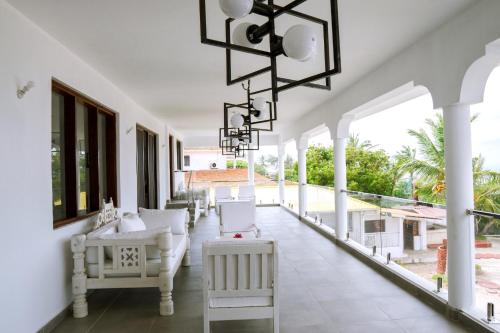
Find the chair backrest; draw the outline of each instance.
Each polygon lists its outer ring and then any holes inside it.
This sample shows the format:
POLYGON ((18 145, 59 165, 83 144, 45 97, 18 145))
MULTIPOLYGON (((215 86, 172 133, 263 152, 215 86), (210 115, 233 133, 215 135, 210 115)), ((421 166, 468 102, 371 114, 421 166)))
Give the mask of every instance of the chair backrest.
POLYGON ((255 207, 252 200, 236 200, 234 201, 221 202, 220 207, 220 216, 221 232, 243 232, 251 230, 255 223, 255 207))
POLYGON ((231 188, 226 186, 222 186, 224 187, 216 187, 215 190, 215 199, 228 199, 232 198, 231 193, 231 188))
POLYGON ((278 262, 277 243, 273 240, 267 240, 222 239, 203 242, 203 267, 204 291, 209 298, 218 297, 222 298, 241 297, 252 297, 277 296, 278 272, 278 262))
POLYGON ((255 196, 255 186, 253 185, 241 185, 239 186, 239 190, 238 197, 241 198, 254 198, 255 196))

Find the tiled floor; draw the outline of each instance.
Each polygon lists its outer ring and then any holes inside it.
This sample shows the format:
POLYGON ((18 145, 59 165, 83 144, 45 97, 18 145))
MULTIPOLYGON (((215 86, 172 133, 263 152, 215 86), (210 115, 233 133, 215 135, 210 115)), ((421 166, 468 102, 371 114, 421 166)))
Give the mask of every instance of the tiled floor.
MULTIPOLYGON (((314 231, 280 208, 258 208, 257 216, 264 235, 271 236, 279 241, 280 258, 280 329, 282 333, 295 332, 313 333, 318 332, 367 332, 371 333, 410 332, 467 332, 459 326, 447 320, 432 309, 398 287, 314 231)), ((210 217, 201 219, 192 234, 192 267, 180 268, 174 281, 174 299, 175 315, 161 318, 158 313, 159 293, 157 289, 102 290, 94 293, 89 297, 89 316, 83 319, 66 318, 54 332, 164 332, 202 332, 201 247, 202 240, 214 238, 218 231, 218 219, 212 210, 210 217)), ((212 323, 211 329, 212 333, 240 332, 245 333, 273 332, 271 322, 267 320, 259 321, 219 322, 212 323)))

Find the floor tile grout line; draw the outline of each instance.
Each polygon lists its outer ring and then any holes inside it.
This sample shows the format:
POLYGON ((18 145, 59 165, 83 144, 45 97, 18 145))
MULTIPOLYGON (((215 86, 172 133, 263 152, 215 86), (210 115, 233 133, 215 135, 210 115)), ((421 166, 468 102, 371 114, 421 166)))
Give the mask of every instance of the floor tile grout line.
POLYGON ((89 333, 94 328, 97 323, 111 307, 116 301, 124 292, 125 291, 121 290, 119 292, 110 303, 108 306, 106 306, 104 310, 98 317, 94 322, 86 331, 86 333, 89 333))

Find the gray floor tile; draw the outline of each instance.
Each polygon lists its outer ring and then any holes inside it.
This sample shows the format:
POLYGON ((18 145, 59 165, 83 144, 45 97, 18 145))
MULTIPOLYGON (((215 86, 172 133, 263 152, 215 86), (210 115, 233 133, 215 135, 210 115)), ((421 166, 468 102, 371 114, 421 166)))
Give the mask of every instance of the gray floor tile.
MULTIPOLYGON (((466 332, 456 324, 439 315, 426 305, 403 290, 314 231, 280 208, 257 208, 257 218, 263 231, 278 240, 280 259, 280 292, 280 332, 285 333, 322 333, 357 332, 382 333, 401 332, 413 333, 424 332, 466 332)), ((173 298, 175 315, 163 317, 158 314, 159 292, 157 288, 114 290, 98 290, 88 297, 89 307, 89 317, 81 319, 65 318, 54 332, 135 332, 168 333, 203 332, 201 244, 204 240, 212 239, 218 234, 218 218, 212 211, 208 218, 202 218, 191 232, 192 252, 192 266, 180 268, 174 280, 173 298)), ((272 332, 272 322, 268 320, 217 322, 211 324, 212 333, 249 333, 272 332)))

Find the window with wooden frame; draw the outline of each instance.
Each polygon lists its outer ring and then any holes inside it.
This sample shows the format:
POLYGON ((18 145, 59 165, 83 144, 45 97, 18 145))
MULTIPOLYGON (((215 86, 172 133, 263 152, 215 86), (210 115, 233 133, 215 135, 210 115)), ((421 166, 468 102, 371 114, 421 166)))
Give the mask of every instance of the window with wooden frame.
POLYGON ((52 188, 53 224, 55 228, 83 219, 97 212, 103 199, 109 201, 111 197, 117 206, 116 144, 116 117, 114 113, 100 104, 57 81, 52 81, 52 121, 51 138, 52 188))

